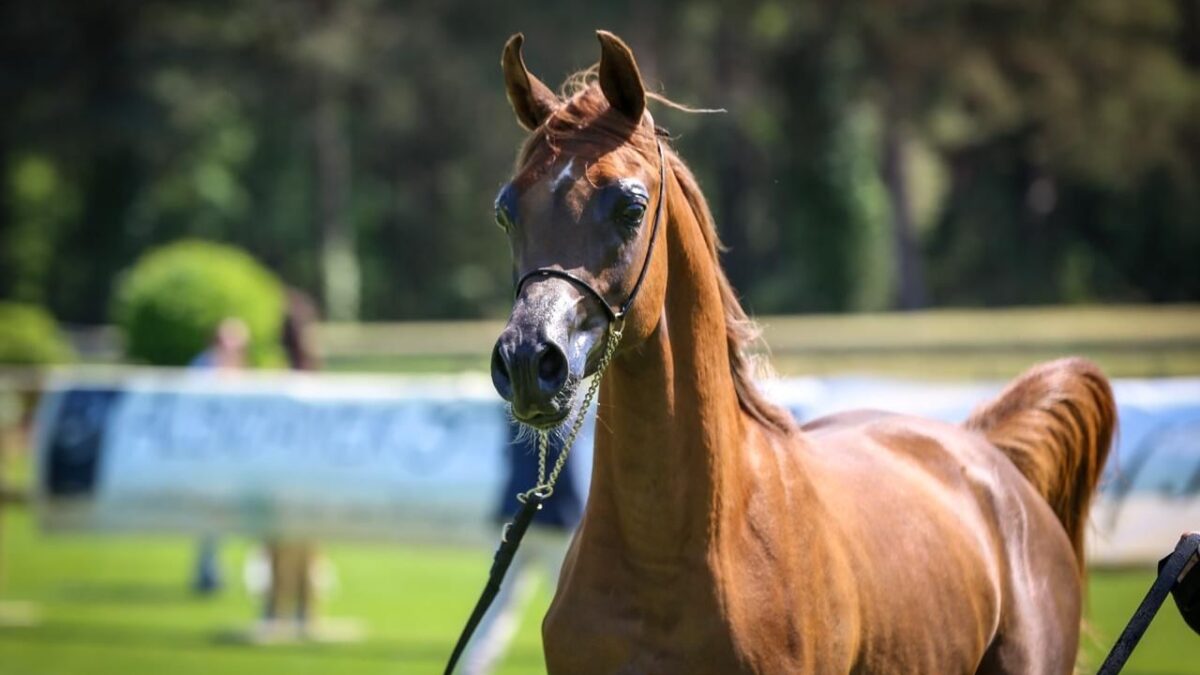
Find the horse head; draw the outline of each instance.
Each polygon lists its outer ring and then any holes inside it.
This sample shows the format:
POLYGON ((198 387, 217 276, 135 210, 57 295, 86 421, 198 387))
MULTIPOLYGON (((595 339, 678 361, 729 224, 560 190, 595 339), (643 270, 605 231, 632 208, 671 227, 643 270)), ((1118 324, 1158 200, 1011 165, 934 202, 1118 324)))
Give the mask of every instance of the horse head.
POLYGON ((654 243, 665 219, 666 167, 653 120, 646 109, 646 91, 631 50, 617 36, 598 30, 601 52, 600 64, 575 78, 573 91, 560 98, 527 70, 521 52, 523 37, 515 34, 504 47, 502 63, 507 94, 519 123, 531 133, 519 154, 513 178, 500 190, 495 202, 496 222, 506 234, 511 248, 516 296, 511 315, 493 350, 491 368, 494 385, 520 422, 543 430, 558 425, 571 411, 579 383, 594 372, 603 353, 609 329, 622 332, 621 351, 633 349, 653 332, 660 316, 665 290, 665 255, 654 255, 654 243))

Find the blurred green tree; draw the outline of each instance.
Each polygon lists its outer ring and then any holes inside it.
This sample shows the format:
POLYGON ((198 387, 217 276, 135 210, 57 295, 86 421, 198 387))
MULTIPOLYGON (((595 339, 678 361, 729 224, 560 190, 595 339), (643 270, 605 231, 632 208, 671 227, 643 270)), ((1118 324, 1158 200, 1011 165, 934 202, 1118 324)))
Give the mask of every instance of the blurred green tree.
POLYGON ((663 0, 651 3, 509 3, 501 11, 477 0, 418 3, 240 0, 82 3, 47 0, 0 6, 0 297, 43 303, 70 322, 103 322, 117 273, 149 248, 189 235, 245 247, 285 279, 321 297, 332 318, 399 319, 500 316, 508 304, 511 272, 504 240, 490 224, 490 201, 508 174, 521 136, 504 99, 497 66, 499 47, 510 32, 527 32, 529 65, 549 83, 596 61, 595 27, 609 27, 632 43, 648 82, 681 102, 730 110, 714 117, 654 109, 702 181, 729 249, 723 255, 734 283, 757 312, 835 311, 917 306, 1200 299, 1200 276, 1193 271, 1200 235, 1200 9, 1190 0, 994 3, 883 2, 663 0))
POLYGON ((44 310, 36 306, 10 302, 0 302, 0 364, 29 366, 68 363, 75 359, 74 350, 64 338, 53 318, 44 310))
POLYGON ((148 251, 121 279, 112 311, 113 321, 122 331, 127 358, 154 365, 171 366, 187 365, 210 345, 219 323, 228 318, 237 318, 245 322, 250 334, 249 348, 250 362, 256 365, 276 366, 283 363, 279 337, 283 319, 284 301, 282 285, 277 278, 243 251, 228 246, 202 241, 182 241, 148 251))

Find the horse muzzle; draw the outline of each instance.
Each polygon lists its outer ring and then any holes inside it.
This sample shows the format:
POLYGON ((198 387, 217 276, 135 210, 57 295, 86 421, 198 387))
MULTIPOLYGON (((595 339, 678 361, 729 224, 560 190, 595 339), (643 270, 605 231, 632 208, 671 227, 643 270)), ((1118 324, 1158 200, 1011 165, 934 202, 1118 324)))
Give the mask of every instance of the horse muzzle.
POLYGON ((556 426, 570 413, 572 401, 579 382, 584 379, 588 356, 601 334, 596 330, 583 330, 580 305, 561 281, 547 280, 529 286, 516 302, 510 319, 497 341, 492 353, 491 366, 492 381, 499 395, 511 405, 512 414, 518 421, 531 426, 544 429, 556 426))
POLYGON ((498 393, 511 404, 513 414, 519 421, 536 426, 560 422, 567 412, 567 407, 562 399, 571 374, 563 346, 555 341, 544 339, 522 339, 519 331, 506 329, 497 342, 492 354, 491 371, 493 383, 498 393))

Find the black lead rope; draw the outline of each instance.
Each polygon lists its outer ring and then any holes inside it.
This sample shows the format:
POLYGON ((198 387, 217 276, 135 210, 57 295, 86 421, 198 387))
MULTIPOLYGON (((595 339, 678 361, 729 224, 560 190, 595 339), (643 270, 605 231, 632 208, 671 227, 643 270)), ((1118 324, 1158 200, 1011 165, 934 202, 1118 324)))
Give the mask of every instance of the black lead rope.
POLYGON ((445 675, 451 675, 466 646, 481 620, 499 592, 504 578, 512 562, 520 544, 536 512, 540 509, 544 498, 536 493, 527 493, 526 499, 510 523, 505 526, 499 547, 496 551, 486 584, 469 618, 460 635, 444 671, 445 675))
POLYGON ((1178 607, 1185 620, 1194 631, 1200 632, 1200 573, 1195 569, 1200 555, 1200 533, 1190 533, 1182 537, 1173 553, 1160 561, 1158 576, 1099 670, 1097 675, 1116 675, 1122 669, 1168 595, 1174 594, 1178 607))

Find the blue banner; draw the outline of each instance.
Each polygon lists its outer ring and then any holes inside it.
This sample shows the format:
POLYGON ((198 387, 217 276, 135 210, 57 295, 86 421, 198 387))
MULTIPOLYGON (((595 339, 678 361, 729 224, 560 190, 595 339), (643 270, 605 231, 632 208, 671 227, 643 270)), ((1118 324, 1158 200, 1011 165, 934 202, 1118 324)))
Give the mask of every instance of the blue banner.
MULTIPOLYGON (((135 371, 64 372, 55 377, 43 401, 38 423, 38 513, 47 528, 100 530, 231 531, 263 535, 481 543, 495 537, 494 514, 506 476, 507 415, 485 376, 372 377, 282 373, 228 376, 216 372, 135 371)), ((1114 381, 1121 427, 1093 512, 1090 545, 1094 563, 1129 564, 1157 560, 1185 530, 1200 529, 1200 378, 1114 381)), ((938 383, 846 377, 782 379, 766 384, 768 393, 802 420, 853 408, 887 409, 958 423, 980 402, 996 394, 1003 383, 938 383)), ((590 471, 592 423, 589 419, 573 452, 566 476, 585 494, 590 471)))

